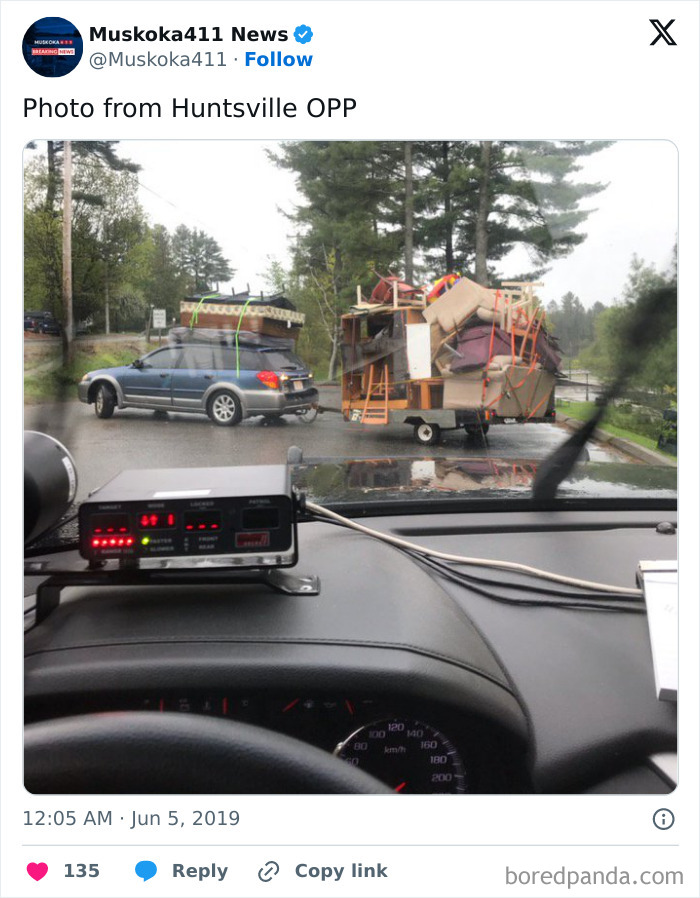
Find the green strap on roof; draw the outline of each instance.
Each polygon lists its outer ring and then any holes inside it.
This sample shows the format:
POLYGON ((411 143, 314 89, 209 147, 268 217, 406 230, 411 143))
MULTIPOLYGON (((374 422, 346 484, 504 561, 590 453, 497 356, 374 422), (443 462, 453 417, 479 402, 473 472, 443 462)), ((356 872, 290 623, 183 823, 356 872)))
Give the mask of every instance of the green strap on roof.
POLYGON ((235 334, 236 363, 236 376, 240 377, 239 351, 239 343, 238 341, 239 333, 245 312, 252 298, 249 298, 245 303, 240 313, 238 323, 235 334))
POLYGON ((202 296, 200 300, 194 310, 191 317, 190 330, 193 330, 196 324, 201 306, 206 301, 217 297, 217 294, 207 294, 209 295, 202 296))

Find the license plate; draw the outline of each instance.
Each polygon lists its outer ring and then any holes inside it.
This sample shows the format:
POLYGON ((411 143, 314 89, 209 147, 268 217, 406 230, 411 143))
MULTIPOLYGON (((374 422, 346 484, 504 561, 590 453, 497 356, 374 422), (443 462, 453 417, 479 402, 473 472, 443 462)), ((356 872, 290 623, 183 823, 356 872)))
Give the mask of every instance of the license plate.
POLYGON ((293 381, 293 390, 296 391, 300 391, 304 389, 304 386, 303 381, 297 380, 298 381, 293 381))

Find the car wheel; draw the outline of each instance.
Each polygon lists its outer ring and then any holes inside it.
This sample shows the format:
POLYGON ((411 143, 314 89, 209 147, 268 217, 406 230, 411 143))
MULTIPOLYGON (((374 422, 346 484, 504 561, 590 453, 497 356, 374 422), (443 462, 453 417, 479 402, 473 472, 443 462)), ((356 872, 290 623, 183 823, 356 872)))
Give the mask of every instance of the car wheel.
POLYGON ((439 441, 440 435, 440 428, 437 424, 421 423, 414 426, 414 437, 418 443, 425 446, 434 445, 439 441))
POLYGON ((211 420, 218 426, 233 426, 239 423, 242 417, 242 411, 240 402, 236 396, 230 392, 226 391, 221 391, 212 395, 208 403, 207 412, 211 420))
POLYGON ((94 406, 96 416, 101 419, 107 419, 112 417, 116 406, 116 397, 112 388, 105 384, 99 386, 95 397, 94 406))

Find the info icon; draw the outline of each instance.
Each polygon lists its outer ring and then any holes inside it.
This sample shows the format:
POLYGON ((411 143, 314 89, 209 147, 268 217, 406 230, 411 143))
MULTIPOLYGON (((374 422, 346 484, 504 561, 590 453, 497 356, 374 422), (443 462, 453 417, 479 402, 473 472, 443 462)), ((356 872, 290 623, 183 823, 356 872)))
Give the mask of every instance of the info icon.
POLYGON ((83 49, 83 41, 79 30, 68 20, 58 17, 47 17, 39 20, 29 27, 24 36, 22 44, 22 50, 25 61, 32 70, 43 77, 61 77, 73 71, 81 60, 83 49))

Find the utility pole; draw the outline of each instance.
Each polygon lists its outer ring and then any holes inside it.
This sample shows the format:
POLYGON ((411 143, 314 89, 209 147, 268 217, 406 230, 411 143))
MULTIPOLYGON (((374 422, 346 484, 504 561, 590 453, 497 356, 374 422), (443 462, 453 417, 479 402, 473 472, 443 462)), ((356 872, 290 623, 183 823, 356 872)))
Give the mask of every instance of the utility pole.
POLYGON ((105 334, 110 335, 110 307, 109 284, 109 268, 107 263, 105 263, 105 334))
POLYGON ((74 335, 73 318, 72 273, 72 149, 71 141, 64 141, 63 198, 62 245, 62 304, 63 318, 62 341, 62 355, 64 367, 68 367, 73 361, 73 339, 74 335))

